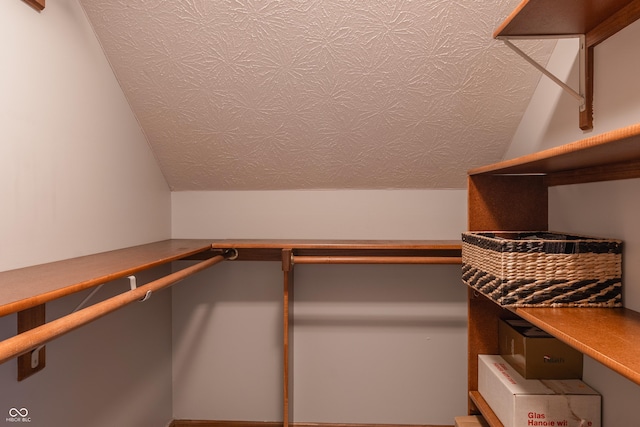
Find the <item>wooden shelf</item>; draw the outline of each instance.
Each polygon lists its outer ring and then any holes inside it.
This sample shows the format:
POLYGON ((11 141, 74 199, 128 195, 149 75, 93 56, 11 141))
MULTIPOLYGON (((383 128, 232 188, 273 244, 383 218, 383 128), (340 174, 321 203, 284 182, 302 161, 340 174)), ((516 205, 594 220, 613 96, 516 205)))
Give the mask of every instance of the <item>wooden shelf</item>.
POLYGON ((640 313, 627 309, 601 308, 518 308, 514 312, 522 318, 527 320, 578 350, 594 359, 637 384, 640 384, 640 313))
POLYGON ((0 272, 0 316, 28 309, 67 295, 113 280, 176 260, 193 256, 197 254, 212 256, 211 249, 211 242, 206 240, 166 240, 153 243, 60 261, 13 270, 0 272))
POLYGON ((470 400, 473 401, 485 420, 489 425, 491 427, 504 427, 500 421, 491 408, 478 391, 470 391, 469 394, 470 400))
POLYGON ((227 240, 178 239, 169 240, 29 267, 4 272, 0 272, 0 316, 24 310, 76 292, 156 266, 180 259, 205 259, 220 253, 225 249, 237 248, 239 253, 238 260, 265 260, 282 261, 282 249, 292 249, 296 255, 404 256, 437 256, 453 258, 453 263, 457 263, 461 253, 461 243, 457 241, 393 241, 365 240, 357 241, 323 240, 227 240))
POLYGON ((469 171, 469 176, 490 175, 546 175, 546 185, 556 185, 640 177, 640 123, 591 137, 572 143, 475 169, 469 171))
POLYGON ((587 35, 587 46, 591 46, 605 39, 604 34, 612 35, 640 17, 640 0, 610 0, 588 1, 564 0, 523 0, 507 19, 495 30, 494 37, 507 36, 550 36, 583 34, 587 35))
MULTIPOLYGON (((583 98, 579 114, 579 127, 584 130, 592 130, 593 123, 594 47, 640 18, 640 0, 600 0, 596 1, 578 0, 524 0, 494 32, 494 38, 511 39, 520 37, 535 38, 556 38, 579 35, 584 38, 584 43, 579 43, 581 75, 585 77, 580 83, 580 89, 574 92, 583 98)), ((509 43, 511 47, 543 71, 547 71, 514 46, 509 43)), ((551 73, 545 73, 551 77, 551 73)))
MULTIPOLYGON (((283 298, 284 306, 284 348, 287 356, 291 318, 290 305, 293 292, 293 265, 296 258, 307 263, 353 263, 418 263, 459 264, 461 260, 461 241, 397 241, 363 240, 354 241, 330 240, 243 240, 233 239, 214 241, 208 240, 184 239, 169 240, 8 271, 0 273, 0 316, 18 312, 18 335, 0 342, 0 363, 13 357, 18 357, 18 379, 24 379, 45 367, 44 347, 39 345, 145 296, 146 288, 161 289, 224 259, 275 261, 282 262, 285 282, 283 298), (45 315, 45 303, 88 288, 176 260, 206 260, 152 282, 46 324, 45 315), (30 350, 37 346, 40 361, 36 367, 32 367, 30 350), (229 256, 229 249, 234 249, 238 253, 229 256)), ((288 384, 289 363, 286 355, 284 362, 284 384, 288 384)), ((285 414, 288 414, 288 386, 285 386, 285 414)), ((288 417, 283 424, 288 426, 288 417)))
POLYGON ((217 240, 212 243, 213 251, 233 248, 238 250, 238 260, 265 260, 278 261, 282 260, 282 250, 291 250, 294 255, 301 256, 314 256, 391 257, 438 257, 451 258, 451 263, 460 263, 461 251, 461 242, 457 240, 295 240, 278 239, 274 240, 259 240, 229 239, 227 240, 217 240))

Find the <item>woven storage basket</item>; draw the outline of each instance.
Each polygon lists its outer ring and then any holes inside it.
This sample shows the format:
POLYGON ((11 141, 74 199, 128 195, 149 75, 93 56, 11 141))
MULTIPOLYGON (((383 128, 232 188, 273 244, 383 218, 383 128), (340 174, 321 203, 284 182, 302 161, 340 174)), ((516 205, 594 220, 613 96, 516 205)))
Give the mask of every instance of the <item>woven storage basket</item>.
POLYGON ((608 240, 590 237, 544 232, 477 232, 462 234, 462 247, 463 281, 470 286, 503 306, 517 307, 622 307, 621 260, 622 241, 608 240))

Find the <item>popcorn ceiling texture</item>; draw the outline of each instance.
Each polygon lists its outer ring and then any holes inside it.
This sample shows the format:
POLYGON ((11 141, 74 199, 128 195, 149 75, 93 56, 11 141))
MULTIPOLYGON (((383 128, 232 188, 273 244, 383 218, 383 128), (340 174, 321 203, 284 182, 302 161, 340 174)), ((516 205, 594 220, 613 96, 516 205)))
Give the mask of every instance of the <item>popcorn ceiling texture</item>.
MULTIPOLYGON (((491 36, 493 31, 518 4, 519 0, 472 1, 457 0, 80 0, 172 190, 370 189, 393 188, 465 188, 467 169, 501 160, 541 74, 491 36)), ((553 42, 528 42, 523 49, 544 63, 553 48, 553 42)))

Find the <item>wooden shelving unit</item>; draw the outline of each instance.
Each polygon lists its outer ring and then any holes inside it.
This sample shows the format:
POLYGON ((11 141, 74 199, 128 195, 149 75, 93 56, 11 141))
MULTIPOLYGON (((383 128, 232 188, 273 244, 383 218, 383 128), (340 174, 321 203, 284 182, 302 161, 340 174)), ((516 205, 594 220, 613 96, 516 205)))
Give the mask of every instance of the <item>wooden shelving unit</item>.
MULTIPOLYGON (((640 123, 569 144, 469 171, 469 231, 499 231, 548 230, 548 186, 640 177, 640 123)), ((497 338, 498 319, 520 317, 525 319, 634 382, 640 385, 640 343, 640 313, 628 309, 600 308, 504 308, 469 289, 469 413, 481 413, 489 420, 495 417, 477 391, 477 354, 495 354, 499 352, 497 338)), ((499 422, 489 422, 492 427, 500 426, 499 422)))
POLYGON ((523 0, 520 4, 512 13, 494 32, 494 38, 514 38, 521 37, 538 38, 561 37, 572 35, 583 35, 585 40, 584 52, 585 58, 584 64, 585 84, 583 95, 585 99, 585 109, 580 112, 579 125, 582 130, 590 130, 593 126, 593 99, 594 47, 633 22, 640 18, 640 0, 605 0, 591 1, 561 0, 523 0))

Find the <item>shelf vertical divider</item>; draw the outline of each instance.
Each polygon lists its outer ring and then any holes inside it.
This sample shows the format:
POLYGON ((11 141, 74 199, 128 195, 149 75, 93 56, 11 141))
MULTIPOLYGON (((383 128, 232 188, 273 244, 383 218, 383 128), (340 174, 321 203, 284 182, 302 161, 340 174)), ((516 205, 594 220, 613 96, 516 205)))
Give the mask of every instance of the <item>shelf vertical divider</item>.
POLYGON ((523 175, 519 176, 503 175, 471 175, 468 182, 468 227, 470 231, 544 231, 548 229, 548 194, 544 176, 540 175, 523 175))
MULTIPOLYGON (((468 182, 468 231, 544 231, 548 229, 548 192, 544 176, 540 175, 470 175, 468 182)), ((473 392, 478 390, 478 354, 498 354, 498 319, 516 317, 513 313, 499 306, 474 290, 468 289, 468 391, 473 392)), ((470 397, 468 403, 468 414, 478 414, 480 410, 470 397)))

